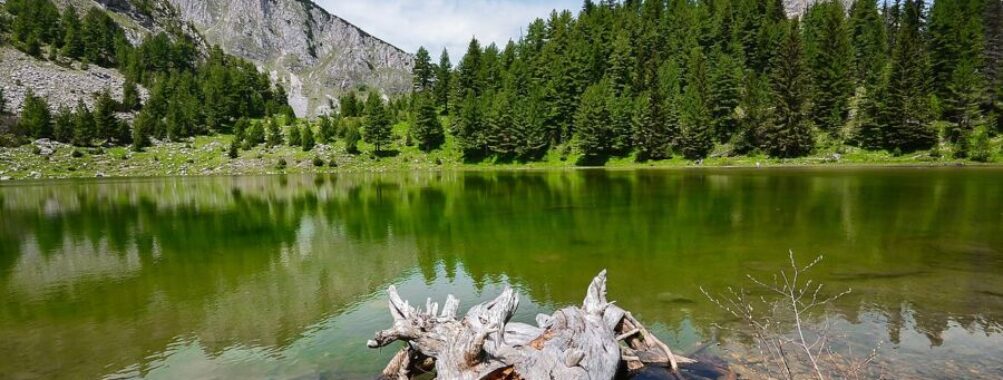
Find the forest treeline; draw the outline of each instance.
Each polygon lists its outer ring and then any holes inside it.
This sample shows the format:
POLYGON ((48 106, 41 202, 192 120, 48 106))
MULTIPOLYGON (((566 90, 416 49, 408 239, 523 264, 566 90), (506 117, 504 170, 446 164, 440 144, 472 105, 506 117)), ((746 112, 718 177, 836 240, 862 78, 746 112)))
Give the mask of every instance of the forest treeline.
MULTIPOLYGON (((344 139, 347 151, 358 153, 357 141, 367 141, 376 155, 393 152, 403 144, 431 152, 451 139, 466 160, 539 160, 549 152, 577 153, 584 164, 599 164, 612 157, 633 156, 642 161, 680 156, 696 161, 710 156, 755 155, 789 158, 851 146, 900 154, 929 149, 931 154, 986 161, 994 155, 991 139, 1003 130, 1003 0, 941 0, 929 4, 915 0, 820 1, 812 4, 801 18, 788 18, 781 0, 668 0, 586 1, 579 12, 558 11, 528 24, 521 38, 502 47, 473 40, 455 68, 446 50, 435 63, 424 47, 416 53, 411 96, 388 100, 371 88, 367 94, 346 93, 331 107, 340 111, 309 123, 295 119, 283 89, 246 61, 225 54, 218 48, 201 49, 179 29, 149 36, 133 46, 121 28, 103 11, 92 7, 81 18, 72 6, 60 12, 49 0, 11 0, 0 14, 0 44, 9 44, 40 59, 115 67, 125 76, 122 101, 114 101, 108 91, 98 94, 93 111, 84 104, 51 112, 45 99, 29 94, 13 131, 23 138, 51 138, 81 146, 130 144, 140 150, 153 139, 176 140, 201 134, 234 133, 229 156, 259 145, 289 144, 309 150, 316 144, 344 139), (408 125, 406 136, 396 136, 392 126, 403 120, 408 125), (116 118, 116 111, 134 113, 132 125, 116 118), (138 85, 150 91, 141 102, 138 85)), ((0 111, 6 109, 0 92, 0 111)))
MULTIPOLYGON (((53 113, 46 99, 35 94, 29 89, 20 113, 4 144, 15 145, 22 138, 48 138, 80 146, 133 144, 138 150, 149 144, 152 137, 172 140, 212 133, 230 133, 238 119, 292 114, 282 87, 274 84, 251 63, 225 54, 217 46, 201 52, 192 39, 176 26, 165 32, 147 36, 135 46, 128 39, 123 29, 103 10, 92 6, 81 18, 74 6, 67 6, 62 12, 49 0, 8 0, 0 13, 0 44, 8 44, 35 57, 66 66, 76 62, 84 69, 93 64, 118 70, 125 77, 121 101, 113 100, 109 88, 98 94, 92 110, 81 101, 74 109, 64 107, 53 113), (132 125, 119 118, 117 113, 135 113, 132 125), (140 97, 139 84, 150 91, 144 103, 140 97)), ((0 113, 9 112, 0 89, 0 113)))
POLYGON ((529 24, 522 37, 501 47, 492 44, 484 47, 474 38, 455 69, 445 51, 436 65, 423 47, 415 56, 412 135, 427 151, 442 142, 443 129, 436 114, 450 116, 448 128, 469 161, 493 157, 533 160, 555 147, 576 148, 591 162, 632 154, 643 160, 681 155, 692 160, 715 154, 765 154, 780 158, 804 156, 823 145, 852 145, 899 154, 945 146, 956 158, 989 159, 990 137, 1000 132, 1003 103, 1003 3, 999 0, 940 0, 927 10, 923 1, 855 0, 847 10, 842 1, 815 2, 800 19, 787 17, 781 0, 640 0, 587 2, 577 14, 556 11, 529 24))

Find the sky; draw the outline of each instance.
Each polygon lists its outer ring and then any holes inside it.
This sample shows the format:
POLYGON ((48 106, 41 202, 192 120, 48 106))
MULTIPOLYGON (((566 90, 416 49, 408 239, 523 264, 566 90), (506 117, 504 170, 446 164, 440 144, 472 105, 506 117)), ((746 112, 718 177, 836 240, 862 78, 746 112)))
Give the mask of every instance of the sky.
POLYGON ((554 9, 579 10, 583 0, 555 0, 545 1, 523 0, 314 0, 331 13, 352 23, 373 35, 411 53, 423 46, 430 51, 433 61, 437 61, 442 48, 447 48, 454 63, 462 57, 471 38, 476 36, 485 47, 493 41, 502 47, 509 39, 517 40, 528 24, 536 18, 545 18, 554 9))

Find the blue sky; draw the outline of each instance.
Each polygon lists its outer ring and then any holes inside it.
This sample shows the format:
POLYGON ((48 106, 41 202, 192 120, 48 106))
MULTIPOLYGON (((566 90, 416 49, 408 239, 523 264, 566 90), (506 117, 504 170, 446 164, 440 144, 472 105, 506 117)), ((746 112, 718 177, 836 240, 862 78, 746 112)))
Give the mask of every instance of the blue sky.
POLYGON ((431 53, 433 60, 437 60, 442 48, 448 48, 452 59, 455 63, 462 56, 471 37, 476 36, 485 46, 492 41, 502 45, 510 39, 517 39, 528 24, 535 18, 547 16, 552 9, 580 9, 583 0, 563 0, 543 1, 521 0, 314 0, 320 5, 332 13, 349 21, 370 33, 403 49, 413 53, 421 46, 425 46, 431 53))

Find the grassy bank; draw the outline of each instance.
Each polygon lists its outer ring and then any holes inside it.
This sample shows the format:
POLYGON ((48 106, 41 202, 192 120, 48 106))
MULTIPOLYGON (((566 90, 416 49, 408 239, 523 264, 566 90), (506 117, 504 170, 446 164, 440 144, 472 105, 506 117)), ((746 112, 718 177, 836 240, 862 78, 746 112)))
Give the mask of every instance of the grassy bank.
MULTIPOLYGON (((241 152, 237 158, 230 159, 227 149, 233 136, 222 135, 195 138, 184 142, 160 143, 141 152, 134 152, 125 147, 103 148, 83 148, 54 144, 52 154, 34 144, 13 148, 0 148, 0 179, 9 180, 55 178, 117 177, 208 175, 234 175, 355 171, 430 170, 463 170, 576 168, 581 155, 568 148, 555 148, 538 162, 499 162, 491 159, 475 163, 465 162, 450 137, 438 151, 423 153, 415 147, 402 144, 404 139, 399 137, 390 156, 374 157, 371 146, 360 142, 360 154, 348 154, 342 140, 330 145, 319 145, 307 153, 298 147, 282 146, 270 147, 260 146, 241 152)), ((678 157, 662 161, 639 162, 632 156, 611 158, 605 165, 610 168, 670 167, 793 166, 906 165, 991 165, 1003 162, 1000 152, 1000 140, 993 143, 994 158, 988 164, 949 158, 950 154, 924 151, 898 156, 885 152, 867 151, 851 147, 821 148, 811 156, 793 159, 778 159, 761 156, 726 157, 720 154, 698 163, 678 157)), ((404 125, 395 127, 397 136, 403 136, 404 125)))

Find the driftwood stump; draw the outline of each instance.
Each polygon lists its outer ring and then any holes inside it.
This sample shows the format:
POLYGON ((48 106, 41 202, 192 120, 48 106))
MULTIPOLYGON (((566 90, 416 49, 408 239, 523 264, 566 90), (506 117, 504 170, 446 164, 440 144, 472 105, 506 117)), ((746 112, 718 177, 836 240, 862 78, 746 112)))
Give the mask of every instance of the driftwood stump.
POLYGON ((516 379, 544 379, 567 380, 575 379, 610 380, 625 372, 639 371, 650 366, 665 367, 664 373, 671 378, 709 378, 728 377, 729 373, 724 368, 703 366, 694 360, 676 355, 629 313, 606 300, 606 275, 604 270, 592 280, 583 303, 580 307, 567 307, 549 315, 537 315, 537 326, 509 321, 518 306, 518 295, 508 287, 494 300, 472 307, 463 318, 457 318, 458 300, 450 294, 441 308, 429 299, 424 309, 416 308, 402 300, 393 286, 389 288, 389 308, 395 324, 389 329, 380 331, 367 343, 370 348, 384 347, 396 341, 408 343, 391 361, 378 378, 388 380, 407 380, 434 370, 437 378, 445 380, 516 379), (686 376, 688 367, 699 370, 701 376, 686 376))

